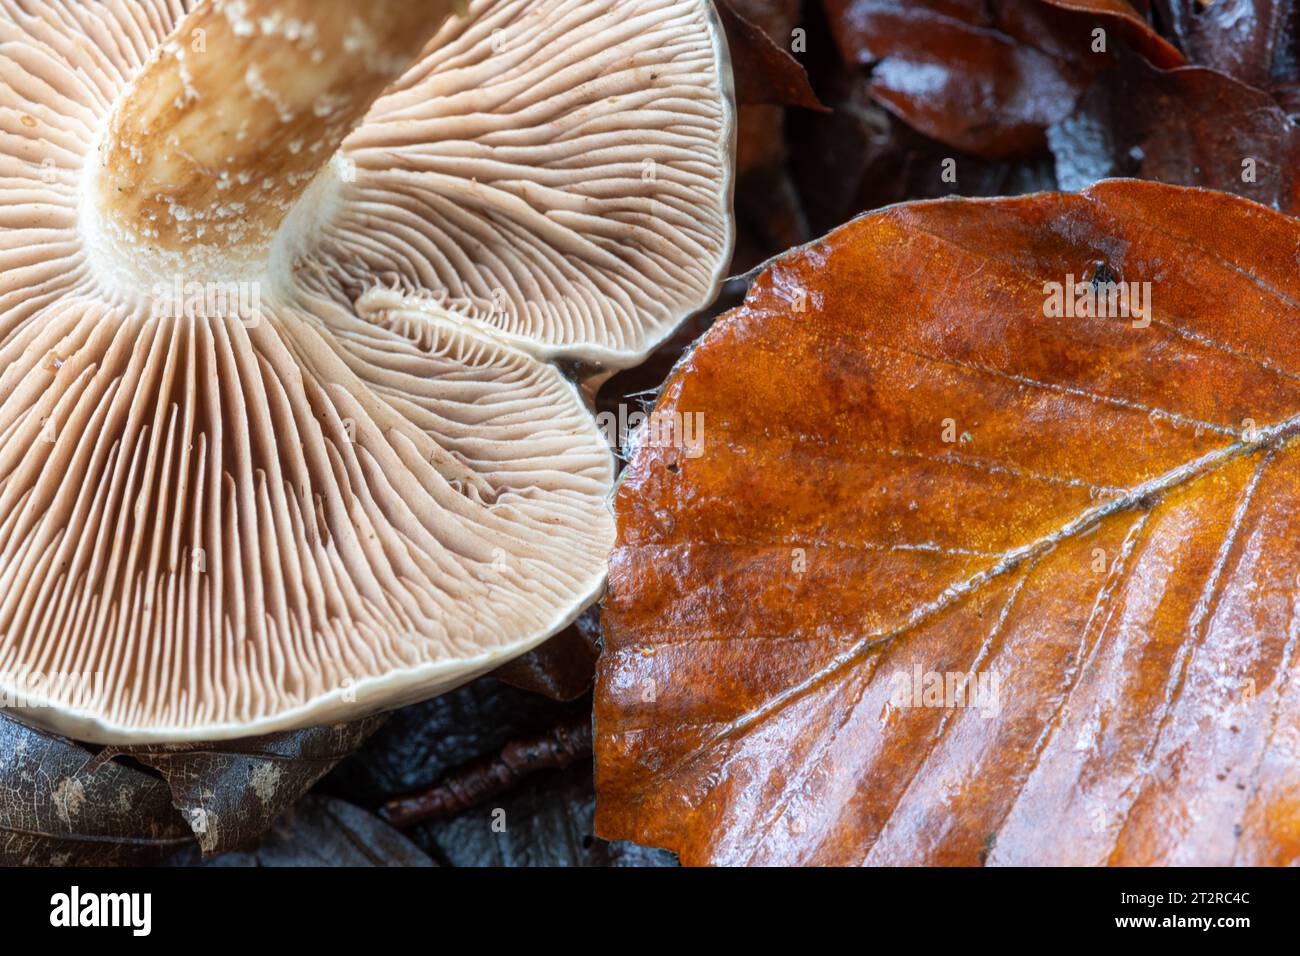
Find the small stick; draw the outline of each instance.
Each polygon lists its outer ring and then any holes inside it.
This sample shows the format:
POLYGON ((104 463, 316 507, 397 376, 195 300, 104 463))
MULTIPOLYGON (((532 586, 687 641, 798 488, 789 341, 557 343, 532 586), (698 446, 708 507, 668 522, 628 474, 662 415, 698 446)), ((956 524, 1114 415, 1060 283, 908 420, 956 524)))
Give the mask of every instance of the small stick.
POLYGON ((499 753, 483 757, 451 771, 432 787, 390 800, 380 808, 379 815, 393 826, 404 829, 429 820, 453 817, 515 787, 526 777, 541 770, 564 768, 592 754, 592 729, 589 715, 577 715, 564 721, 542 734, 509 742, 499 753))

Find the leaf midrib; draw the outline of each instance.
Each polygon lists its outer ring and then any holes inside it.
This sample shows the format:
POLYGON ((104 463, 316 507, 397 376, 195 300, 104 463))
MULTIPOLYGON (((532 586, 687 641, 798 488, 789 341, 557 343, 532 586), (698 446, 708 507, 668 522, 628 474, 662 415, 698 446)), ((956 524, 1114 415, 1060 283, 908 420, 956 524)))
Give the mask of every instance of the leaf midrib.
POLYGON ((672 777, 701 757, 716 744, 745 731, 798 700, 852 666, 871 653, 981 589, 991 581, 1015 570, 1028 561, 1083 533, 1111 515, 1128 510, 1149 510, 1172 490, 1189 483, 1238 458, 1282 448, 1289 440, 1300 436, 1300 413, 1259 431, 1255 441, 1239 441, 1207 453, 1129 489, 1124 495, 1085 510, 1055 531, 1006 552, 992 566, 945 588, 936 598, 913 609, 905 621, 887 631, 863 637, 804 680, 789 687, 727 723, 661 776, 672 777))

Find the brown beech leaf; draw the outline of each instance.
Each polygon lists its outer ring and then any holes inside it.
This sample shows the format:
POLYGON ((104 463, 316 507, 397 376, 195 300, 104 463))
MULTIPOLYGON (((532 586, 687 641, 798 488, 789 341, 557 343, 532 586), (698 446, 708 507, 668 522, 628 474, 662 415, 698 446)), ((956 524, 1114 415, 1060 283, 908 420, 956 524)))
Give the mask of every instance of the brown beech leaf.
MULTIPOLYGON (((807 224, 807 234, 757 261, 761 262, 840 225, 861 212, 902 201, 956 195, 976 196, 1013 195, 1057 189, 1053 157, 1045 153, 1003 160, 991 160, 965 153, 921 134, 871 99, 865 72, 835 56, 809 57, 811 79, 821 98, 833 108, 830 114, 794 110, 787 118, 790 174, 807 224), (955 159, 955 176, 945 175, 955 159)), ((830 26, 817 8, 810 8, 806 23, 808 49, 823 50, 832 45, 830 26)), ((743 227, 741 192, 738 184, 738 223, 743 227)), ((748 271, 743 265, 732 269, 738 273, 748 271)))
POLYGON ((1050 129, 1048 135, 1061 188, 1076 189, 1105 177, 1129 176, 1179 185, 1203 186, 1237 194, 1293 214, 1300 213, 1300 185, 1295 177, 1300 161, 1297 126, 1269 94, 1215 71, 1194 66, 1163 71, 1130 54, 1120 56, 1118 68, 1101 74, 1077 104, 1073 113, 1050 129))
POLYGON ((737 103, 744 105, 760 104, 799 107, 822 111, 826 109, 811 88, 806 71, 790 53, 776 44, 763 29, 748 20, 727 0, 720 0, 715 5, 726 34, 732 62, 737 103))
POLYGON ((677 850, 684 863, 1007 864, 1295 863, 1300 860, 1300 553, 1300 223, 1236 196, 1134 181, 1107 181, 1079 194, 914 203, 868 215, 777 261, 756 280, 744 306, 720 319, 665 384, 655 441, 642 440, 617 494, 618 540, 612 557, 596 698, 598 835, 677 850), (1051 285, 1072 275, 1087 293, 1136 282, 1136 318, 1052 316, 1051 285), (688 415, 704 426, 692 446, 673 439, 688 415))
POLYGON ((879 102, 922 133, 962 150, 993 159, 1033 154, 1043 149, 1045 128, 1065 116, 1092 75, 1110 66, 1111 43, 1103 54, 1093 50, 1095 26, 1115 21, 1132 46, 1161 68, 1183 65, 1184 59, 1127 0, 929 0, 903 4, 882 0, 823 0, 835 39, 845 60, 870 68, 869 90, 879 102))

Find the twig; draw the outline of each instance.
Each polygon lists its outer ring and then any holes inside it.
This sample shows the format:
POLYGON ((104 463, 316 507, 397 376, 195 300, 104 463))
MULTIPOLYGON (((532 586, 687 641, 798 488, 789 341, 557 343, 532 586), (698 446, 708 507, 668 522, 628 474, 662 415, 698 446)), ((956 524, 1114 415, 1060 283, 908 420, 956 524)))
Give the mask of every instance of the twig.
POLYGON ((395 827, 404 829, 429 820, 455 816, 515 787, 526 777, 541 770, 564 768, 592 754, 592 729, 589 715, 578 715, 565 720, 543 734, 510 742, 497 754, 485 756, 451 771, 432 787, 390 800, 379 809, 379 815, 395 827))

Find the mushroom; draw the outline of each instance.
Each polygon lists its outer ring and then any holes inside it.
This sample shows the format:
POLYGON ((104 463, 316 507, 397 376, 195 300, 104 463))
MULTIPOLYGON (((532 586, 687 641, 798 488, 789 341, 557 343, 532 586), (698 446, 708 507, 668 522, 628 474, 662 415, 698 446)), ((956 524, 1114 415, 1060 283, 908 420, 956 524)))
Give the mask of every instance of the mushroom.
POLYGON ((493 668, 565 627, 601 592, 612 542, 613 456, 580 390, 555 363, 599 374, 637 363, 687 315, 713 299, 729 258, 733 111, 724 43, 708 0, 235 0, 0 0, 0 693, 29 702, 25 718, 84 741, 121 744, 227 739, 348 719, 432 696, 493 668))

